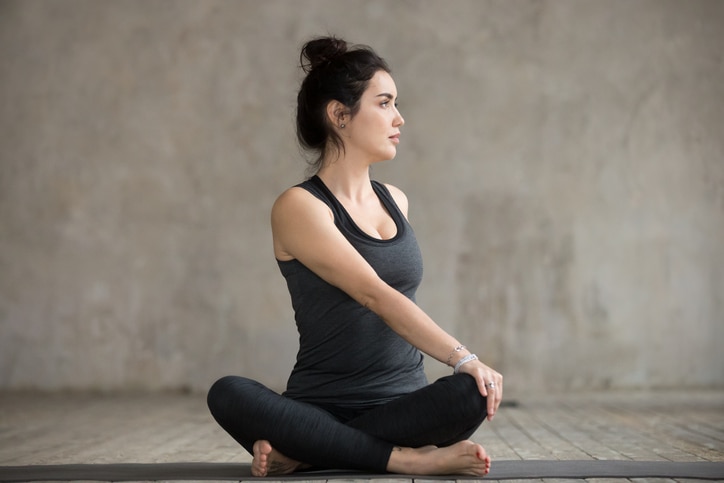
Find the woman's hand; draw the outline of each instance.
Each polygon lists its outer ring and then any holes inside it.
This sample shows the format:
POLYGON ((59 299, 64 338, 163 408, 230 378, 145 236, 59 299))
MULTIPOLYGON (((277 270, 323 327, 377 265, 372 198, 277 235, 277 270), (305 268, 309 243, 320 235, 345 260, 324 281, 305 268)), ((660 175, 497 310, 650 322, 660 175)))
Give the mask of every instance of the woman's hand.
POLYGON ((473 377, 476 381, 481 394, 487 398, 487 407, 488 419, 492 420, 501 402, 503 393, 503 376, 478 360, 474 360, 464 364, 460 367, 459 372, 467 374, 473 377))

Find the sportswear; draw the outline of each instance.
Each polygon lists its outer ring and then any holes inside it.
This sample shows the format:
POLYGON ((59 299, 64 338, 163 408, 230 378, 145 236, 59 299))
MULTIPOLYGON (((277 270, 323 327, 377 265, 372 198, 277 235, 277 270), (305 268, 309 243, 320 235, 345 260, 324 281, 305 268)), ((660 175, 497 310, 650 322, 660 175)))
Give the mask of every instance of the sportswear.
MULTIPOLYGON (((381 318, 336 287, 326 282, 297 260, 278 261, 279 267, 287 282, 299 335, 299 348, 295 365, 290 375, 284 396, 317 405, 355 410, 367 409, 390 401, 427 385, 421 352, 393 331, 381 318)), ((331 208, 338 229, 384 281, 414 301, 416 291, 422 279, 422 258, 414 232, 386 187, 378 182, 372 181, 372 187, 383 205, 394 221, 397 229, 395 236, 384 240, 372 237, 360 229, 342 205, 317 175, 296 186, 306 190, 331 208)))

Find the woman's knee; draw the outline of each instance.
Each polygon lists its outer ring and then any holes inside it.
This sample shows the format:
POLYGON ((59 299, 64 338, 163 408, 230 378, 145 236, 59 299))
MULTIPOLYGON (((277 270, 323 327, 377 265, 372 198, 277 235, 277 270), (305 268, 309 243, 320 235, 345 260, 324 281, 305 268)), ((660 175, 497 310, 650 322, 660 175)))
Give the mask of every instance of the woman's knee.
POLYGON ((226 376, 217 380, 210 388, 207 394, 207 405, 211 413, 217 420, 222 406, 228 395, 231 382, 234 376, 226 376))
POLYGON ((456 405, 462 409, 472 419, 484 420, 487 415, 487 398, 481 394, 475 379, 467 374, 458 374, 449 377, 448 382, 450 386, 451 395, 457 403, 456 405))
POLYGON ((225 396, 233 385, 235 380, 237 376, 224 376, 214 382, 210 388, 207 395, 207 401, 209 402, 216 401, 225 396))
POLYGON ((259 386, 258 382, 239 376, 224 376, 216 381, 210 388, 207 395, 207 404, 212 415, 219 421, 223 419, 225 414, 236 409, 240 404, 244 404, 245 394, 248 393, 247 388, 254 386, 259 386))

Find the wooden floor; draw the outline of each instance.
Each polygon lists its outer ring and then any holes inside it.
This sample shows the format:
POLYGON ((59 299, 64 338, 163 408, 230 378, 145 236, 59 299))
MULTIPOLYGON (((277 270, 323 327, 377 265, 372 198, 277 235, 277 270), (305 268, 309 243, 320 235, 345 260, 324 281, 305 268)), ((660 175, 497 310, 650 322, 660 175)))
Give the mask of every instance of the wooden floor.
MULTIPOLYGON (((601 393, 519 398, 516 406, 503 407, 492 422, 486 422, 472 438, 484 445, 494 460, 616 460, 688 462, 701 461, 724 462, 724 391, 683 391, 678 393, 670 392, 601 393)), ((153 462, 250 462, 250 457, 214 423, 206 408, 204 395, 194 394, 113 395, 0 393, 0 466, 39 464, 153 462)), ((589 482, 606 483, 602 478, 589 482)))

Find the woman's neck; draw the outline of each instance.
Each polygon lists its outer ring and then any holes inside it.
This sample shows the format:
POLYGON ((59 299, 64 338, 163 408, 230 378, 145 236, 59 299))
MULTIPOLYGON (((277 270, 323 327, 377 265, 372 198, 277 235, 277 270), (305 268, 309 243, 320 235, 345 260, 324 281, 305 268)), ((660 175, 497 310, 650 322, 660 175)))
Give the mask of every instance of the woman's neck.
POLYGON ((373 192, 370 180, 369 166, 359 167, 358 168, 349 164, 345 164, 343 159, 337 159, 339 160, 326 164, 317 174, 336 197, 357 201, 364 199, 373 192))

